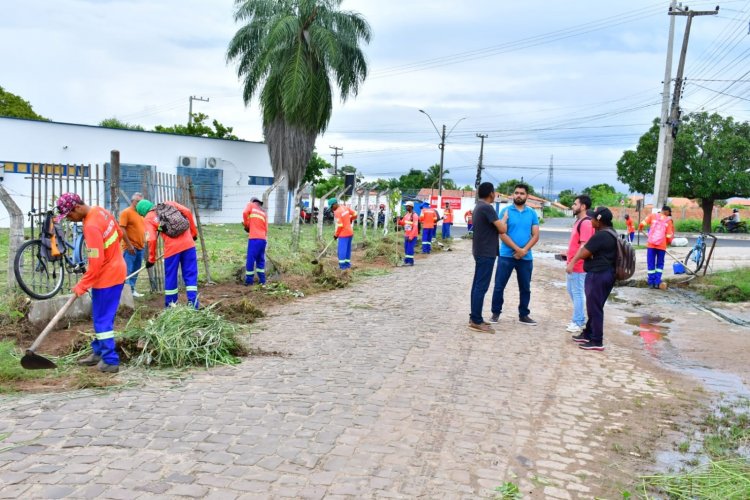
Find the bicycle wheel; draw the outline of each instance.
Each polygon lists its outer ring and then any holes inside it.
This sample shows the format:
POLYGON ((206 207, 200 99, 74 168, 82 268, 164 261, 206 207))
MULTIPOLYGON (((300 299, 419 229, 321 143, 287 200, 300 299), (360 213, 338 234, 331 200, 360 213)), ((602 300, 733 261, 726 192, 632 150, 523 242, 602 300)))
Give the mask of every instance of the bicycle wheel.
POLYGON ((87 267, 87 248, 84 240, 82 236, 80 242, 76 247, 75 252, 75 261, 78 267, 84 271, 87 267))
POLYGON ((700 244, 693 247, 687 255, 684 261, 685 267, 690 270, 694 273, 696 273, 701 269, 703 265, 705 260, 706 246, 704 242, 700 244))
POLYGON ((57 294, 62 288, 64 277, 63 259, 54 262, 46 260, 42 254, 42 245, 40 240, 32 240, 24 242, 17 252, 14 261, 14 273, 17 281, 22 290, 34 299, 48 299, 57 294))

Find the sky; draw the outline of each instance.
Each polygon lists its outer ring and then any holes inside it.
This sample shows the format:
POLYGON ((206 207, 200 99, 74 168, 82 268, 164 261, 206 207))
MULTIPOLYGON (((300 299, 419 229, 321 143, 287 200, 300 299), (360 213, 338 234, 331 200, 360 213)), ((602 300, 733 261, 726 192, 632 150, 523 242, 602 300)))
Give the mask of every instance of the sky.
MULTIPOLYGON (((521 177, 541 192, 549 192, 549 167, 552 163, 552 193, 606 182, 627 193, 628 187, 617 180, 616 163, 624 151, 632 147, 660 114, 670 18, 668 0, 634 0, 617 4, 598 0, 451 1, 447 0, 344 0, 340 8, 360 13, 371 24, 372 41, 364 47, 369 75, 358 95, 343 102, 336 100, 329 128, 315 143, 319 154, 333 163, 331 146, 343 147, 339 165, 354 165, 367 179, 398 177, 412 168, 423 170, 440 161, 438 130, 445 124, 448 131, 443 165, 457 185, 474 185, 480 149, 478 134, 485 134, 483 179, 496 183, 521 177)), ((194 101, 192 109, 229 126, 244 140, 263 141, 260 111, 256 100, 245 106, 235 65, 226 62, 226 47, 239 26, 233 21, 234 0, 0 0, 0 28, 5 42, 0 46, 0 86, 30 101, 36 112, 54 121, 95 125, 109 116, 150 128, 187 122, 189 96, 208 98, 208 102, 194 101)), ((682 112, 707 111, 750 121, 750 0, 721 0, 719 15, 693 18, 686 60, 682 112)), ((675 73, 687 18, 676 17, 672 79, 675 73)), ((717 2, 690 2, 690 10, 713 10, 717 2)))

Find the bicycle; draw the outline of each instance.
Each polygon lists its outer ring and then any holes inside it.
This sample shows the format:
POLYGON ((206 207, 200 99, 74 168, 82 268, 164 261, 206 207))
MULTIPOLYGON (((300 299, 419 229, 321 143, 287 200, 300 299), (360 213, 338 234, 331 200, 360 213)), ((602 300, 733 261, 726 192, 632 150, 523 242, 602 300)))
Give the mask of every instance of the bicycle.
POLYGON ((706 257, 706 239, 710 237, 716 240, 716 237, 711 234, 701 232, 698 237, 692 249, 688 253, 684 260, 684 265, 692 274, 696 274, 704 265, 706 257))
MULTIPOLYGON (((41 239, 34 239, 24 242, 16 253, 14 260, 14 273, 18 284, 23 291, 31 297, 39 300, 51 298, 62 289, 66 271, 75 274, 84 274, 87 266, 87 253, 81 224, 75 223, 72 227, 72 243, 65 237, 60 237, 63 250, 60 258, 56 260, 49 260, 44 251, 41 239)), ((34 218, 42 219, 42 228, 46 220, 54 214, 51 210, 44 213, 35 213, 31 211, 28 216, 32 223, 34 218)))

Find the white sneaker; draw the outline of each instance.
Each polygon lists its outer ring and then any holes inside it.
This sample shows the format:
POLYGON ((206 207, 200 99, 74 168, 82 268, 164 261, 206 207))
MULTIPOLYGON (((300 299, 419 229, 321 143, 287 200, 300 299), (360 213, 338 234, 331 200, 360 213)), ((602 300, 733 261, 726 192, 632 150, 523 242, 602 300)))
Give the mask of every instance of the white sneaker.
POLYGON ((132 296, 135 298, 139 298, 144 296, 144 294, 142 294, 136 291, 132 291, 132 296))
POLYGON ((583 328, 572 322, 566 327, 566 331, 572 333, 580 333, 583 329, 583 328))

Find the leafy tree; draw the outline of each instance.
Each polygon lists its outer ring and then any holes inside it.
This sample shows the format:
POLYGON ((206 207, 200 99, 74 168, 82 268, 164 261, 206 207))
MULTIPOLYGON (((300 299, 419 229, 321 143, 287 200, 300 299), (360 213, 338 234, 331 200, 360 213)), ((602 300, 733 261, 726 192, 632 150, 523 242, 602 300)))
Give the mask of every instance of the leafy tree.
MULTIPOLYGON (((715 201, 738 196, 750 196, 750 177, 746 171, 750 162, 750 124, 746 122, 736 122, 733 118, 702 112, 685 115, 675 142, 670 178, 669 195, 700 199, 703 212, 703 231, 709 231, 711 227, 711 215, 715 201)), ((635 150, 625 151, 617 164, 618 179, 628 185, 632 192, 652 192, 654 183, 656 155, 659 129, 658 120, 654 120, 652 127, 641 137, 635 150)))
POLYGON ((423 171, 415 169, 410 169, 408 173, 400 176, 398 180, 399 188, 403 191, 411 190, 412 191, 418 190, 424 187, 429 187, 430 185, 427 181, 425 173, 423 171))
POLYGON ((5 90, 0 85, 0 116, 20 118, 44 121, 48 121, 49 120, 34 112, 30 103, 22 98, 5 90))
POLYGON ((193 113, 193 121, 188 125, 177 124, 170 126, 166 126, 158 125, 154 127, 154 131, 158 132, 203 137, 208 137, 232 140, 239 140, 239 138, 233 134, 233 127, 227 127, 215 120, 212 120, 213 128, 203 123, 209 118, 206 114, 200 113, 193 113))
MULTIPOLYGON (((342 0, 237 0, 234 21, 244 23, 229 43, 226 60, 237 62, 237 75, 243 79, 243 99, 247 107, 255 95, 259 97, 264 132, 275 177, 286 176, 286 188, 295 189, 302 180, 318 134, 326 130, 332 114, 333 86, 337 86, 342 101, 356 95, 367 74, 365 57, 360 47, 361 42, 368 43, 371 37, 369 24, 357 13, 339 10, 342 0)), ((281 189, 277 197, 276 218, 285 213, 286 189, 281 189)))
POLYGON ((336 191, 341 191, 344 187, 344 177, 336 175, 338 176, 332 176, 326 179, 321 180, 320 182, 315 185, 315 197, 321 197, 334 188, 337 188, 336 191))
POLYGON ((120 129, 124 129, 142 131, 146 130, 141 126, 136 124, 132 124, 121 121, 114 117, 102 120, 99 124, 100 127, 120 129))
POLYGON ((468 184, 459 189, 465 191, 472 191, 476 188, 473 186, 468 184))
POLYGON ((616 189, 612 186, 606 183, 597 184, 583 189, 581 194, 587 194, 590 196, 591 192, 595 191, 602 193, 616 193, 616 189))
POLYGON ((519 184, 526 184, 529 186, 529 190, 528 194, 536 195, 534 188, 529 184, 516 179, 510 179, 496 186, 496 192, 503 194, 512 194, 516 185, 519 184))
POLYGON ((323 181, 325 172, 333 169, 333 166, 323 158, 319 156, 316 152, 313 152, 309 162, 304 176, 301 183, 306 183, 308 182, 316 185, 323 181))
MULTIPOLYGON (((440 164, 435 164, 430 166, 425 176, 426 180, 426 184, 422 187, 430 187, 434 185, 436 189, 439 185, 438 179, 440 178, 440 164)), ((457 189, 455 182, 445 176, 451 172, 447 169, 443 169, 442 183, 443 189, 457 189)))
POLYGON ((560 192, 558 196, 559 203, 569 208, 574 202, 578 194, 574 190, 570 189, 565 189, 560 192))
POLYGON ((606 183, 601 183, 583 189, 581 194, 586 194, 590 196, 592 201, 592 208, 600 206, 611 206, 620 205, 621 201, 627 199, 627 195, 622 193, 618 193, 614 187, 606 183))

